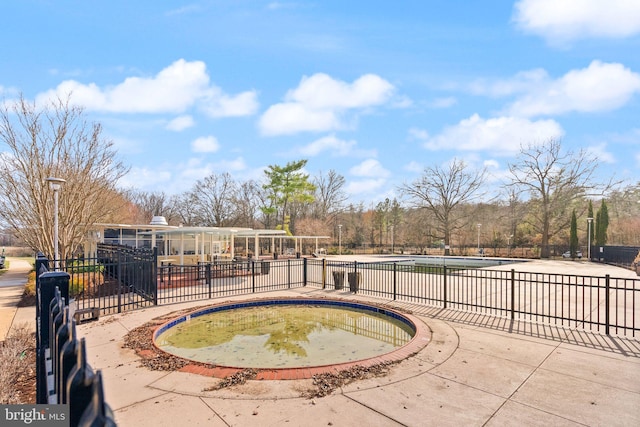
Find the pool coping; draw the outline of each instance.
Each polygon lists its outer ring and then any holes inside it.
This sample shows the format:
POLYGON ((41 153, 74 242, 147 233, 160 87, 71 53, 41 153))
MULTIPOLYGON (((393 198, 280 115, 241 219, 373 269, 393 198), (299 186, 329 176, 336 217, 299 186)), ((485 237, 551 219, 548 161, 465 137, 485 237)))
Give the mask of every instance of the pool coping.
POLYGON ((336 298, 284 297, 280 298, 262 298, 232 303, 228 301, 196 309, 186 314, 178 315, 173 319, 160 325, 154 329, 152 337, 154 347, 159 351, 186 361, 186 365, 176 371, 223 379, 250 369, 256 372, 255 380, 291 380, 310 379, 317 375, 328 374, 335 374, 355 367, 368 368, 379 365, 398 363, 421 351, 431 340, 431 330, 422 320, 410 314, 383 304, 378 304, 370 302, 357 302, 348 299, 336 298), (307 367, 260 368, 251 368, 209 364, 179 357, 171 353, 166 352, 156 345, 155 339, 162 331, 183 321, 178 322, 178 318, 185 318, 195 313, 228 306, 245 307, 249 306, 266 305, 270 301, 284 301, 288 303, 296 301, 303 301, 309 305, 318 300, 319 304, 333 302, 337 303, 336 305, 373 307, 393 314, 393 316, 407 319, 415 328, 415 333, 412 339, 405 345, 387 353, 359 360, 332 364, 307 367))

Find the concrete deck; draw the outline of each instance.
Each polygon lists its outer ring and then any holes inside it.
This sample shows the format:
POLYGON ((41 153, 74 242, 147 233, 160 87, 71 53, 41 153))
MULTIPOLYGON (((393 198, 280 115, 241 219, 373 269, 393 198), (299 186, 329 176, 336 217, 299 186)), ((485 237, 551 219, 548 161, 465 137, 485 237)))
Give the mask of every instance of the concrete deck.
MULTIPOLYGON (((139 358, 132 350, 122 348, 123 337, 127 332, 151 319, 177 310, 207 304, 207 299, 186 303, 156 307, 103 317, 99 321, 79 326, 78 331, 87 341, 90 364, 103 372, 106 398, 120 426, 173 426, 177 425, 246 426, 339 426, 522 425, 607 425, 640 426, 640 338, 609 337, 584 331, 558 328, 548 325, 532 324, 408 304, 394 304, 397 308, 412 311, 431 331, 431 342, 421 351, 393 368, 387 376, 355 382, 324 398, 308 399, 300 397, 302 390, 311 386, 311 380, 257 381, 216 391, 205 391, 220 380, 192 373, 151 371, 139 365, 139 358)), ((571 274, 570 269, 575 268, 582 274, 622 277, 627 270, 584 262, 560 261, 526 263, 525 271, 553 271, 571 274)), ((339 291, 303 288, 293 290, 213 300, 217 302, 262 297, 287 296, 336 297, 375 301, 339 291)))

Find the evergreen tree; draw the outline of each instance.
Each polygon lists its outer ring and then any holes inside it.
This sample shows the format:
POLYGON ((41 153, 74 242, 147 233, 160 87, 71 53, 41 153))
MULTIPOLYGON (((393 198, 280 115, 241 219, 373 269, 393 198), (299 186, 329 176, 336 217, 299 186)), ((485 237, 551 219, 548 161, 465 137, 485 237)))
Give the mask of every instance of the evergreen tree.
POLYGON ((595 241, 595 245, 600 246, 606 245, 607 239, 607 231, 609 223, 608 210, 607 206, 604 200, 602 200, 601 206, 596 215, 596 224, 595 241))
POLYGON ((293 221, 290 210, 293 203, 297 203, 308 204, 314 202, 314 194, 316 187, 309 180, 309 175, 302 171, 307 162, 306 159, 287 163, 284 167, 276 165, 270 165, 264 172, 266 179, 266 183, 262 186, 268 193, 268 200, 270 204, 267 206, 262 206, 261 209, 265 215, 275 215, 278 222, 276 228, 284 230, 291 234, 289 229, 291 221, 293 221))
POLYGON ((570 248, 571 258, 575 258, 577 254, 579 242, 578 243, 577 224, 577 220, 575 208, 572 213, 570 225, 570 248))
MULTIPOLYGON (((590 228, 588 223, 588 242, 591 242, 591 244, 594 244, 595 240, 595 222, 594 224, 592 220, 590 228)), ((588 209, 588 213, 587 217, 590 218, 594 219, 593 205, 591 200, 589 200, 588 209)))

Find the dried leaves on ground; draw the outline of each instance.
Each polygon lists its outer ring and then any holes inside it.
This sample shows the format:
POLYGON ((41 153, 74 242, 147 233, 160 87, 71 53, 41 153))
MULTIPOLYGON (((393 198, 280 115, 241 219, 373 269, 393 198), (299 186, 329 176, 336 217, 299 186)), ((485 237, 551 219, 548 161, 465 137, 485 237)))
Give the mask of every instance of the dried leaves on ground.
POLYGON ((358 365, 333 373, 328 373, 318 374, 313 376, 313 387, 303 392, 303 396, 309 398, 317 398, 327 396, 337 389, 349 384, 355 381, 387 375, 392 365, 399 363, 397 362, 387 362, 367 367, 358 365))
POLYGON ((166 371, 172 371, 180 369, 188 364, 197 364, 197 362, 188 361, 179 357, 161 351, 154 346, 153 341, 153 334, 156 328, 165 323, 175 318, 198 309, 200 307, 196 307, 170 313, 166 315, 155 318, 139 327, 132 330, 125 335, 123 347, 133 349, 137 354, 141 356, 141 365, 153 370, 166 371))
POLYGON ((215 385, 211 387, 206 388, 202 391, 213 391, 232 386, 245 384, 249 380, 255 379, 259 371, 255 369, 248 368, 226 377, 215 385))
POLYGON ((4 342, 0 342, 0 404, 20 404, 35 403, 36 399, 36 389, 35 385, 36 381, 35 369, 36 365, 35 348, 35 334, 30 331, 27 325, 15 327, 4 342))

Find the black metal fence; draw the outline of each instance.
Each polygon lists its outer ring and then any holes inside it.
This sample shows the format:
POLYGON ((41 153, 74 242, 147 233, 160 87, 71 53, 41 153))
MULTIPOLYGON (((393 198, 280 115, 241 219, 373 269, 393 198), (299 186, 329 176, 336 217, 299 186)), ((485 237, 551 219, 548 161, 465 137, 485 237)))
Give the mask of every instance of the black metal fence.
POLYGON ((348 263, 310 260, 307 285, 343 289, 343 279, 336 280, 336 276, 347 274, 350 290, 375 297, 509 318, 513 320, 523 320, 603 332, 608 335, 615 334, 635 336, 640 329, 640 279, 572 275, 524 272, 512 270, 473 269, 442 266, 427 266, 401 262, 385 263, 348 263), (327 276, 333 277, 333 283, 328 283, 327 276), (320 269, 324 272, 318 275, 320 269))
POLYGON ((59 261, 59 269, 69 274, 70 278, 69 291, 69 296, 74 299, 77 310, 77 316, 81 319, 89 317, 94 318, 102 314, 115 313, 157 304, 158 281, 157 258, 156 250, 130 248, 125 246, 102 244, 98 246, 97 256, 93 258, 68 259, 59 261))
POLYGON ((87 362, 85 338, 78 341, 76 333, 76 324, 73 307, 69 305, 69 291, 70 275, 61 271, 49 271, 47 258, 41 255, 36 258, 36 290, 37 294, 36 315, 36 404, 64 404, 69 406, 69 425, 73 427, 80 425, 115 425, 111 410, 104 399, 101 371, 94 372, 87 362))
POLYGON ((250 260, 203 263, 196 265, 167 265, 158 267, 158 304, 163 304, 195 299, 204 299, 225 296, 280 290, 295 287, 304 286, 304 274, 307 259, 288 259, 280 261, 272 261, 250 260))
POLYGON ((635 258, 640 252, 640 247, 634 246, 591 246, 591 260, 624 267, 631 267, 635 258))
POLYGON ((133 256, 129 258, 120 255, 110 258, 103 255, 93 267, 88 267, 87 260, 80 264, 66 262, 66 269, 71 275, 72 289, 80 277, 85 287, 75 287, 79 313, 112 313, 152 305, 281 290, 305 286, 353 292, 374 297, 497 316, 517 320, 532 321, 615 334, 635 336, 640 329, 640 279, 537 273, 506 270, 458 268, 446 266, 425 266, 407 261, 363 263, 301 258, 281 260, 243 260, 223 262, 201 263, 197 265, 163 265, 157 268, 151 267, 151 257, 133 256), (113 271, 137 272, 124 280, 113 271), (138 277, 146 281, 144 287, 135 283, 138 277), (102 271, 101 275, 86 275, 102 271))

